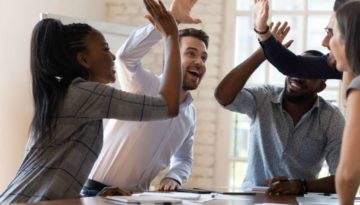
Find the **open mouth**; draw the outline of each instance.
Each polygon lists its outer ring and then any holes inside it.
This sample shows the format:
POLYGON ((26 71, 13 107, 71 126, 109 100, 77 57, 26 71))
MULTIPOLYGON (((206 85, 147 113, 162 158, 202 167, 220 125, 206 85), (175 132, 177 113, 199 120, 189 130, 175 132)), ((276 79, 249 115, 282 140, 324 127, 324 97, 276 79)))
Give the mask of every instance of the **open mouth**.
POLYGON ((300 80, 294 79, 290 79, 289 82, 290 88, 291 90, 296 91, 304 89, 305 87, 302 81, 300 80))
POLYGON ((200 77, 200 72, 196 69, 189 69, 187 72, 192 76, 198 78, 200 77))

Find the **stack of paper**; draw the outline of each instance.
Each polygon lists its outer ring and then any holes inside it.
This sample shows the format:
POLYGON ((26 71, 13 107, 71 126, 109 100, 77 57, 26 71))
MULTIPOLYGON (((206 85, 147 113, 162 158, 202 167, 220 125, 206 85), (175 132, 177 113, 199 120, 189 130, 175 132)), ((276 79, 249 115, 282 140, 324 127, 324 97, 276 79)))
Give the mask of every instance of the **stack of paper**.
POLYGON ((142 204, 161 205, 165 204, 168 205, 178 205, 182 204, 182 200, 178 199, 171 198, 167 197, 153 196, 107 196, 106 199, 111 202, 118 204, 137 204, 141 205, 142 204))

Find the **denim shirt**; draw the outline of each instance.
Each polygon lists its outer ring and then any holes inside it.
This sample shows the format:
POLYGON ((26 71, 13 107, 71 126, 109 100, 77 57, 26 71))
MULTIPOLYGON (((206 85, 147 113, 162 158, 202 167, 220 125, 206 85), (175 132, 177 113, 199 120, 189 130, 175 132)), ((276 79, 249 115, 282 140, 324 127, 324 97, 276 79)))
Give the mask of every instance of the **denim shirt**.
POLYGON ((295 126, 291 117, 282 107, 283 88, 265 85, 260 87, 242 89, 232 103, 226 106, 226 109, 248 115, 251 119, 251 124, 249 140, 248 157, 249 163, 245 179, 241 188, 248 189, 254 186, 265 186, 264 180, 278 176, 286 176, 290 178, 312 179, 316 179, 325 159, 327 163, 331 174, 335 174, 339 159, 342 135, 344 124, 344 118, 339 109, 319 97, 318 98, 311 109, 303 115, 299 122, 295 126))

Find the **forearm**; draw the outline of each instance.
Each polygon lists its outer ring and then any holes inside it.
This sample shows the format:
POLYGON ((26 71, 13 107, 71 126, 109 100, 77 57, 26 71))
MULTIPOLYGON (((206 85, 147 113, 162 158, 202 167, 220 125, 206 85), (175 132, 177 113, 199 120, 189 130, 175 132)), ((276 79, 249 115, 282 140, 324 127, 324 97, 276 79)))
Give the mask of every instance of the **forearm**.
POLYGON ((177 31, 176 33, 169 35, 165 36, 165 50, 164 77, 161 85, 160 92, 165 98, 168 104, 169 110, 169 114, 176 116, 179 110, 180 98, 180 90, 182 86, 182 73, 180 56, 179 43, 179 39, 177 31))
POLYGON ((117 59, 121 61, 128 69, 135 67, 137 63, 140 63, 141 59, 148 53, 153 46, 161 40, 162 36, 160 32, 151 24, 144 24, 144 25, 136 29, 129 37, 126 41, 117 52, 117 59))
POLYGON ((261 63, 265 61, 265 57, 261 49, 259 48, 247 59, 235 68, 229 73, 224 78, 217 87, 215 91, 215 96, 218 102, 223 105, 227 105, 231 103, 234 99, 239 91, 243 88, 249 78, 252 74, 261 64, 261 63))
POLYGON ((307 184, 308 192, 314 192, 331 193, 335 193, 335 177, 333 176, 328 176, 330 177, 319 178, 321 179, 311 180, 307 181, 307 184))
POLYGON ((354 201, 358 187, 359 182, 357 182, 354 180, 344 178, 342 172, 341 167, 338 171, 336 179, 336 186, 337 194, 339 195, 340 205, 349 205, 354 203, 354 201))

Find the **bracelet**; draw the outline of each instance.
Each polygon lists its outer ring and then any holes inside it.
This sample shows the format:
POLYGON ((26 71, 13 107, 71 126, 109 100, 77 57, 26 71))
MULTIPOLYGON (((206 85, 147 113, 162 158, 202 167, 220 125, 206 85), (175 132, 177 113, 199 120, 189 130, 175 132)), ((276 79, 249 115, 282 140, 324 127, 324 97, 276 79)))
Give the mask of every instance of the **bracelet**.
POLYGON ((255 33, 259 34, 260 35, 266 34, 269 30, 270 28, 268 25, 265 30, 266 31, 260 31, 256 30, 255 26, 254 29, 255 33))

